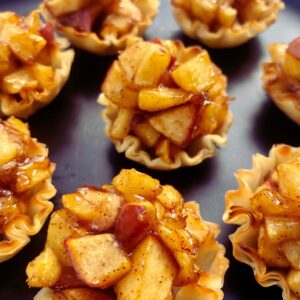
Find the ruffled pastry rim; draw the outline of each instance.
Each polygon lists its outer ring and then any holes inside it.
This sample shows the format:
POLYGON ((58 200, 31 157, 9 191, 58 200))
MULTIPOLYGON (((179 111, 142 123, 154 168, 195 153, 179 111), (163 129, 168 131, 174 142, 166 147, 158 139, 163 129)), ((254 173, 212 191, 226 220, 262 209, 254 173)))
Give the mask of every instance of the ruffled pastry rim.
POLYGON ((66 26, 59 24, 54 16, 49 12, 47 8, 44 0, 40 7, 43 15, 45 19, 57 28, 57 30, 69 40, 71 44, 78 48, 85 50, 98 55, 114 55, 118 53, 118 51, 125 48, 127 41, 130 37, 142 36, 147 28, 152 24, 154 17, 158 14, 158 10, 160 3, 158 0, 152 0, 148 2, 152 4, 152 6, 146 18, 133 27, 133 29, 127 34, 118 39, 104 40, 99 38, 97 34, 92 32, 88 33, 82 32, 77 31, 71 27, 66 26))
MULTIPOLYGON (((51 176, 50 177, 49 177, 34 187, 32 190, 28 191, 27 208, 27 213, 16 217, 8 223, 5 229, 5 239, 0 241, 0 262, 8 260, 20 251, 30 240, 30 236, 37 234, 44 224, 47 218, 52 211, 54 206, 49 200, 55 196, 56 190, 54 186, 51 182, 51 176)), ((44 156, 49 154, 45 144, 39 143, 35 138, 31 138, 35 146, 35 155, 39 155, 44 156)), ((51 162, 50 167, 51 175, 54 172, 55 164, 51 162)))
POLYGON ((54 86, 51 90, 47 90, 44 97, 40 99, 27 99, 27 101, 22 101, 18 102, 17 100, 11 99, 12 96, 5 97, 5 93, 2 99, 0 94, 0 116, 13 116, 26 119, 33 114, 38 110, 50 103, 59 93, 65 84, 70 74, 71 68, 74 58, 75 53, 73 49, 68 49, 69 45, 68 41, 64 38, 56 38, 56 42, 55 49, 52 54, 52 65, 55 71, 55 82, 54 86))
POLYGON ((227 142, 227 132, 231 125, 233 120, 233 116, 229 109, 222 128, 219 129, 218 134, 209 134, 195 139, 190 147, 187 148, 187 151, 182 150, 177 155, 173 163, 167 163, 160 158, 159 157, 153 158, 143 149, 140 141, 137 137, 130 135, 126 136, 123 140, 114 139, 110 137, 110 132, 113 125, 113 122, 116 117, 118 110, 117 106, 109 102, 109 101, 104 94, 100 94, 97 101, 100 104, 105 106, 101 114, 106 126, 105 127, 105 133, 109 139, 111 139, 115 146, 116 150, 120 153, 124 153, 127 158, 144 165, 151 169, 164 170, 173 170, 182 167, 193 166, 201 163, 205 159, 214 156, 217 151, 217 146, 224 146, 227 142), (191 154, 188 152, 193 152, 196 154, 191 154))
POLYGON ((222 218, 224 222, 230 224, 240 225, 234 233, 229 236, 233 246, 233 256, 239 261, 249 265, 253 269, 255 278, 260 285, 264 287, 268 287, 273 285, 277 285, 283 289, 282 293, 283 299, 296 299, 292 293, 286 279, 286 275, 284 271, 276 270, 269 271, 264 261, 260 259, 255 247, 256 242, 258 239, 258 229, 253 225, 254 218, 251 212, 250 199, 254 194, 256 190, 263 182, 266 175, 277 165, 293 158, 300 149, 283 144, 272 146, 268 157, 259 154, 253 155, 253 160, 252 169, 240 169, 235 174, 238 185, 238 189, 226 192, 225 197, 225 211, 222 218))
POLYGON ((232 48, 245 43, 267 29, 267 27, 276 21, 278 12, 284 8, 284 3, 280 0, 272 0, 271 3, 273 11, 268 14, 263 20, 259 21, 254 20, 241 24, 237 24, 232 27, 221 27, 217 32, 210 32, 206 24, 195 19, 193 21, 187 12, 183 9, 174 5, 171 0, 171 7, 174 15, 183 32, 189 37, 200 41, 204 44, 212 48, 232 48))
MULTIPOLYGON (((220 232, 220 228, 218 224, 204 220, 201 215, 201 211, 197 202, 193 201, 186 202, 186 203, 197 207, 198 209, 197 213, 201 220, 209 229, 209 236, 205 239, 209 242, 205 244, 205 252, 202 248, 202 254, 198 258, 201 262, 201 257, 209 260, 209 264, 205 268, 201 277, 200 278, 199 282, 187 285, 183 287, 175 288, 175 295, 174 299, 182 299, 182 292, 184 296, 184 294, 189 292, 189 288, 192 291, 200 289, 202 293, 205 293, 211 297, 208 299, 222 300, 224 295, 222 289, 224 282, 224 277, 227 270, 229 266, 229 260, 225 256, 226 248, 216 240, 220 232)), ((54 296, 54 291, 50 288, 43 288, 35 295, 34 300, 53 300, 54 296)))
MULTIPOLYGON (((271 98, 277 107, 287 116, 297 124, 300 125, 300 97, 293 91, 286 88, 286 84, 281 80, 282 76, 281 72, 273 61, 262 65, 263 71, 262 79, 263 83, 263 88, 271 98)), ((299 85, 300 88, 300 82, 299 85)))

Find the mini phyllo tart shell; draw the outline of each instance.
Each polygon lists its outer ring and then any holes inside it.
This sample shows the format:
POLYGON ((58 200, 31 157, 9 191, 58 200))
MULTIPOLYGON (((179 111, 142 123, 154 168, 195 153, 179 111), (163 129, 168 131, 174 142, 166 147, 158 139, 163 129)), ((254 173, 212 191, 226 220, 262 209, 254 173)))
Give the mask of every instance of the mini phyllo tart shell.
POLYGON ((158 12, 159 4, 159 0, 96 0, 98 1, 84 0, 69 1, 59 0, 44 0, 41 7, 45 18, 63 35, 75 46, 84 50, 100 55, 112 55, 117 54, 119 50, 124 49, 128 38, 143 35, 145 31, 151 24, 158 12))
POLYGON ((29 263, 26 270, 29 286, 42 288, 34 300, 75 299, 107 300, 144 299, 172 299, 176 300, 197 299, 212 299, 221 300, 223 296, 222 288, 225 274, 228 267, 228 261, 225 257, 225 248, 215 240, 220 231, 218 225, 201 219, 198 202, 193 201, 185 202, 181 194, 172 185, 161 185, 159 181, 134 169, 124 169, 112 179, 112 183, 99 188, 88 186, 78 188, 75 193, 64 195, 62 199, 63 208, 54 212, 50 220, 45 248, 33 261, 29 263))
POLYGON ((283 290, 282 295, 284 300, 299 299, 300 293, 300 267, 299 263, 300 251, 300 223, 299 219, 300 213, 300 195, 299 191, 300 171, 300 149, 281 144, 272 147, 268 157, 258 154, 253 157, 253 166, 251 170, 242 169, 237 171, 236 176, 239 189, 226 192, 226 207, 223 218, 226 223, 239 225, 238 229, 230 236, 233 247, 233 254, 236 259, 252 267, 257 282, 264 287, 279 285, 283 290))
POLYGON ((102 116, 106 124, 105 133, 113 142, 118 152, 124 152, 126 157, 153 169, 168 170, 175 169, 180 167, 197 165, 205 159, 214 155, 217 150, 217 146, 223 146, 227 141, 227 133, 232 121, 232 115, 228 108, 229 98, 226 93, 227 79, 216 65, 211 61, 207 51, 199 47, 186 47, 179 41, 160 40, 146 41, 139 39, 129 40, 128 45, 111 67, 102 85, 102 93, 99 98, 98 102, 105 106, 102 116))
POLYGON ((279 0, 270 0, 226 1, 190 0, 171 0, 171 4, 173 12, 184 33, 190 37, 199 40, 206 45, 213 48, 229 48, 237 46, 246 42, 266 30, 268 26, 275 22, 277 18, 278 12, 284 8, 283 2, 279 0))
POLYGON ((271 56, 271 61, 269 62, 263 63, 263 74, 262 76, 263 86, 266 92, 272 99, 278 108, 284 112, 289 118, 299 125, 300 125, 300 73, 300 38, 296 38, 288 44, 281 44, 277 43, 269 45, 268 49, 271 56))
POLYGON ((29 236, 34 235, 39 232, 46 219, 53 209, 53 203, 49 201, 55 194, 56 190, 52 184, 51 179, 55 166, 48 158, 48 151, 45 145, 40 143, 35 139, 30 137, 30 133, 27 125, 14 117, 10 117, 7 121, 0 120, 0 198, 1 202, 0 213, 0 228, 1 232, 0 247, 0 262, 8 260, 24 247, 30 240, 29 236))
POLYGON ((27 118, 38 110, 51 102, 58 94, 69 77, 70 71, 74 56, 74 50, 67 49, 69 44, 66 39, 55 37, 52 26, 48 23, 43 23, 40 19, 39 11, 32 11, 27 17, 21 17, 12 12, 4 12, 0 13, 0 116, 14 116, 22 118, 27 118))

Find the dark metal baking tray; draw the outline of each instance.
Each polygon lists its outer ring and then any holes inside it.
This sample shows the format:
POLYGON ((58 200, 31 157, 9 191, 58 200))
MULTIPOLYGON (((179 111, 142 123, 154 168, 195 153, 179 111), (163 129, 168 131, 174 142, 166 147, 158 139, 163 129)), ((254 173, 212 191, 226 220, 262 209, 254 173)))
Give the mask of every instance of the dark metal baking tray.
MULTIPOLYGON (((99 186, 109 182, 121 169, 134 167, 150 174, 165 183, 171 184, 181 191, 186 200, 198 200, 204 218, 220 224, 222 231, 219 240, 227 247, 227 256, 230 260, 230 267, 226 274, 224 288, 225 300, 249 299, 281 299, 281 290, 275 287, 263 288, 256 283, 251 268, 236 261, 232 256, 231 245, 227 237, 235 228, 222 223, 222 216, 224 209, 224 195, 226 191, 237 187, 233 173, 239 168, 250 168, 252 161, 252 155, 257 152, 267 154, 273 143, 285 143, 295 146, 300 146, 299 127, 290 121, 272 102, 265 94, 261 86, 261 62, 269 58, 265 47, 272 42, 287 42, 299 35, 300 21, 300 2, 296 0, 287 0, 285 10, 280 13, 278 21, 260 36, 241 46, 234 49, 213 50, 209 49, 212 58, 228 77, 229 81, 228 95, 236 97, 230 106, 234 116, 234 122, 229 132, 229 140, 227 145, 218 151, 217 155, 197 166, 168 172, 151 171, 126 159, 122 154, 118 154, 103 133, 104 125, 99 116, 101 108, 96 102, 102 80, 114 57, 99 57, 76 49, 75 60, 70 77, 66 85, 54 102, 31 117, 29 123, 33 135, 48 145, 51 158, 57 165, 53 180, 58 192, 54 200, 56 209, 60 207, 60 198, 62 194, 74 191, 78 186, 87 184, 99 186)), ((27 263, 35 257, 43 248, 47 226, 42 229, 22 251, 9 261, 0 264, 0 300, 10 299, 19 300, 32 299, 38 289, 29 289, 26 284, 25 270, 27 263)), ((173 17, 167 0, 162 0, 159 14, 145 35, 147 39, 154 37, 169 39, 180 39, 188 45, 199 44, 185 37, 180 31, 173 17)), ((24 15, 40 3, 36 0, 0 0, 0 11, 12 10, 24 15)))

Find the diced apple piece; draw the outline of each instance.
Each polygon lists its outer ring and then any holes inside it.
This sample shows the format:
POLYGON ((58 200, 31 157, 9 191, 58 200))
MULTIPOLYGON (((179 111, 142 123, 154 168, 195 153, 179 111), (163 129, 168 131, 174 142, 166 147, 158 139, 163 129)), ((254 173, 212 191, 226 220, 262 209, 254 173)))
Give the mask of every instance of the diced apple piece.
POLYGON ((287 280, 288 284, 292 291, 296 296, 297 298, 300 297, 300 271, 298 270, 292 270, 294 269, 290 270, 288 274, 287 275, 287 280))
POLYGON ((179 251, 174 251, 173 254, 180 268, 180 269, 174 281, 174 285, 177 286, 183 286, 196 281, 196 280, 199 276, 199 272, 198 268, 195 263, 193 257, 187 253, 179 251))
POLYGON ((220 298, 219 294, 215 290, 207 288, 207 287, 196 284, 198 283, 193 283, 187 285, 180 288, 176 294, 174 300, 191 300, 198 299, 213 300, 217 300, 220 298))
POLYGON ((92 235, 76 238, 71 238, 67 240, 65 244, 69 257, 76 272, 79 278, 84 281, 87 285, 91 287, 106 288, 115 284, 130 271, 131 265, 130 261, 126 254, 122 251, 113 234, 105 233, 107 234, 92 235))
POLYGON ((157 197, 157 198, 167 209, 171 210, 173 209, 177 211, 181 211, 183 207, 183 203, 184 203, 182 195, 172 186, 170 185, 163 185, 162 187, 162 191, 157 197))
POLYGON ((170 140, 166 139, 164 139, 158 142, 155 148, 155 155, 157 156, 163 161, 169 164, 172 163, 173 159, 173 157, 171 149, 171 144, 170 140))
POLYGON ((156 86, 159 80, 162 75, 167 69, 169 65, 171 60, 171 56, 169 52, 165 48, 158 44, 149 42, 139 41, 129 46, 119 57, 119 61, 123 70, 124 70, 127 75, 127 78, 131 81, 136 85, 142 87, 152 87, 156 86))
POLYGON ((293 200, 299 201, 299 207, 300 205, 300 159, 299 161, 282 163, 277 166, 278 179, 279 189, 280 194, 293 200))
POLYGON ((179 229, 174 226, 171 228, 160 223, 157 227, 156 230, 159 236, 164 243, 172 252, 175 251, 179 251, 188 253, 190 255, 195 255, 197 252, 199 248, 199 244, 197 240, 191 236, 189 232, 184 229, 179 228, 179 229))
POLYGON ((26 273, 28 278, 27 282, 30 287, 49 287, 55 284, 59 277, 61 273, 61 266, 54 252, 50 247, 46 247, 34 260, 29 263, 26 269, 26 273))
POLYGON ((32 89, 34 89, 38 87, 38 81, 34 79, 32 72, 31 73, 30 68, 27 67, 23 67, 8 75, 4 76, 2 80, 1 87, 2 88, 4 92, 6 92, 10 94, 15 94, 25 89, 27 90, 32 89))
POLYGON ((207 225, 203 222, 200 216, 199 208, 199 204, 195 202, 188 202, 186 203, 185 204, 185 213, 187 214, 186 223, 186 229, 190 234, 191 232, 192 236, 196 238, 199 243, 201 248, 201 243, 205 240, 208 235, 210 231, 210 230, 207 225))
POLYGON ((9 37, 8 44, 12 52, 22 61, 26 63, 33 62, 34 60, 42 49, 46 46, 47 42, 42 36, 28 32, 22 32, 14 31, 9 34, 9 37))
POLYGON ((13 143, 3 127, 3 126, 0 125, 0 137, 1 135, 0 144, 0 166, 5 164, 12 160, 14 158, 15 158, 18 152, 18 148, 16 144, 13 143))
POLYGON ((115 188, 120 191, 126 194, 126 193, 139 195, 149 199, 153 198, 161 192, 161 186, 159 181, 146 174, 140 172, 134 169, 122 169, 118 175, 113 178, 112 183, 115 188))
POLYGON ((146 111, 153 112, 169 108, 175 106, 183 104, 187 102, 191 99, 191 95, 188 93, 180 89, 170 88, 159 86, 158 88, 146 89, 141 90, 139 94, 138 103, 139 108, 146 111))
POLYGON ((101 87, 102 91, 109 100, 117 105, 128 109, 137 107, 138 103, 138 99, 139 95, 138 92, 129 86, 129 82, 126 75, 120 66, 119 62, 115 61, 109 70, 101 87))
POLYGON ((263 189, 253 195, 250 199, 250 203, 253 210, 260 212, 264 215, 275 216, 287 216, 294 217, 292 216, 298 217, 300 214, 300 205, 299 201, 297 201, 290 199, 281 197, 280 195, 267 189, 263 189))
POLYGON ((299 37, 290 42, 287 49, 287 53, 289 54, 295 58, 299 60, 300 60, 300 39, 299 37))
POLYGON ((175 81, 180 87, 186 91, 198 93, 209 90, 215 82, 215 74, 214 67, 207 52, 204 50, 193 58, 185 62, 179 66, 172 72, 172 76, 175 81))
POLYGON ((169 138, 172 142, 178 146, 183 148, 188 145, 191 139, 195 124, 197 120, 198 112, 198 106, 191 102, 185 104, 177 107, 171 108, 165 111, 159 112, 148 119, 150 123, 158 132, 162 133, 165 137, 169 138))
POLYGON ((218 3, 210 0, 193 0, 195 1, 191 1, 191 10, 194 16, 198 18, 206 24, 209 25, 215 18, 217 14, 218 8, 218 3))
POLYGON ((20 132, 26 136, 28 137, 30 136, 30 132, 28 124, 23 122, 19 119, 16 118, 12 116, 7 119, 7 123, 9 123, 10 124, 20 132))
POLYGON ((141 201, 134 203, 123 204, 121 208, 115 223, 114 233, 118 241, 129 251, 135 247, 141 240, 143 240, 148 233, 153 227, 154 223, 156 220, 156 212, 154 206, 148 201, 141 201))
POLYGON ((12 72, 16 69, 16 63, 8 46, 9 45, 4 44, 0 44, 0 75, 1 77, 6 75, 12 72))
POLYGON ((281 250, 280 243, 275 242, 269 238, 264 227, 260 226, 259 230, 258 243, 258 253, 261 259, 270 267, 287 267, 290 265, 284 254, 283 254, 281 250))
POLYGON ((135 135, 141 139, 143 143, 146 147, 153 147, 158 141, 160 137, 160 133, 153 128, 150 124, 149 122, 144 122, 142 123, 138 123, 134 125, 132 129, 135 135))
POLYGON ((16 178, 15 188, 17 192, 24 192, 29 190, 36 186, 51 176, 51 164, 48 158, 44 157, 40 157, 34 161, 32 161, 22 164, 24 165, 19 166, 16 178))
POLYGON ((58 0, 49 0, 45 1, 46 8, 55 16, 58 16, 69 13, 74 12, 83 8, 86 4, 86 0, 66 0, 62 2, 61 2, 58 0))
POLYGON ((62 269, 62 271, 59 278, 52 287, 52 288, 56 290, 69 289, 79 288, 86 287, 85 283, 77 277, 77 275, 73 267, 69 266, 63 266, 62 269))
POLYGON ((114 122, 110 132, 110 136, 115 139, 123 139, 129 134, 131 127, 131 122, 134 116, 134 111, 124 108, 120 108, 118 112, 118 114, 114 122))
POLYGON ((51 215, 50 222, 48 228, 47 234, 46 247, 50 247, 52 249, 63 266, 69 266, 71 265, 65 249, 64 244, 65 240, 69 237, 77 237, 86 234, 87 230, 79 226, 72 216, 70 215, 66 209, 61 209, 56 211, 51 215))
POLYGON ((51 300, 85 300, 89 299, 94 300, 114 300, 115 298, 107 292, 99 289, 85 288, 75 288, 71 289, 66 289, 62 290, 54 291, 53 299, 51 300))
POLYGON ((217 13, 217 18, 220 23, 225 27, 231 27, 234 23, 236 19, 237 15, 237 10, 231 7, 227 6, 223 6, 221 5, 217 13))
POLYGON ((203 107, 196 127, 197 127, 193 134, 193 138, 200 135, 212 134, 216 132, 223 124, 228 111, 227 104, 225 103, 217 103, 211 102, 203 107))
POLYGON ((26 24, 26 28, 29 29, 27 30, 35 33, 38 33, 41 26, 42 25, 40 17, 38 10, 35 10, 28 14, 24 20, 24 24, 26 24))
POLYGON ((282 250, 285 256, 290 263, 291 263, 292 267, 298 270, 300 270, 300 241, 287 241, 282 244, 282 250))
POLYGON ((287 218, 279 217, 265 217, 265 226, 268 237, 275 242, 280 242, 288 240, 295 240, 300 238, 300 221, 299 219, 286 217, 287 218))
POLYGON ((77 192, 72 194, 67 194, 62 197, 62 201, 64 208, 68 210, 80 220, 89 222, 93 230, 100 231, 110 230, 114 226, 122 201, 122 197, 119 195, 103 191, 99 189, 88 187, 79 188, 77 192))
POLYGON ((171 293, 173 281, 177 273, 178 267, 171 254, 163 246, 155 236, 148 236, 142 241, 134 251, 132 257, 132 267, 130 273, 118 282, 115 288, 116 293, 119 300, 132 299, 130 300, 149 299, 156 299, 158 300, 169 299, 168 297, 171 293))
POLYGON ((38 81, 40 87, 45 88, 46 88, 54 84, 55 82, 55 74, 51 66, 47 66, 37 63, 36 63, 32 65, 32 71, 34 79, 38 81))
POLYGON ((286 53, 284 58, 283 69, 283 70, 286 75, 291 77, 297 80, 300 80, 300 57, 299 59, 295 57, 288 53, 286 53))

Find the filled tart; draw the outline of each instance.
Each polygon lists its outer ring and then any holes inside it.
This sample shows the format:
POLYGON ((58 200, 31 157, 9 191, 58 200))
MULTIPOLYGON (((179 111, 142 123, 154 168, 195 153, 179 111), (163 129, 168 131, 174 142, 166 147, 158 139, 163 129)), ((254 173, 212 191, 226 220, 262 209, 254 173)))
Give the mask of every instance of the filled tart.
POLYGON ((36 295, 35 300, 62 299, 92 300, 99 299, 159 299, 223 299, 221 288, 228 262, 224 256, 225 248, 215 240, 219 232, 219 228, 216 224, 204 221, 200 215, 199 206, 195 201, 185 202, 180 193, 170 185, 161 185, 159 181, 134 169, 124 169, 113 179, 111 184, 99 188, 88 186, 78 188, 75 193, 67 194, 62 197, 63 208, 53 213, 50 220, 45 248, 35 259, 27 265, 28 286, 44 288, 36 295))
POLYGON ((241 169, 236 174, 237 181, 239 186, 237 190, 226 192, 226 208, 223 218, 226 223, 239 225, 239 227, 230 237, 233 247, 233 255, 240 261, 252 267, 256 279, 259 284, 265 287, 276 285, 281 286, 283 299, 299 299, 300 295, 300 196, 299 188, 300 176, 300 149, 291 147, 287 145, 277 145, 272 148, 268 157, 256 154, 253 159, 253 167, 249 170, 241 169))
POLYGON ((300 38, 298 37, 288 44, 278 43, 270 44, 268 48, 272 60, 263 64, 263 74, 262 78, 263 82, 263 86, 268 95, 272 98, 277 107, 283 111, 287 116, 299 125, 300 125, 300 38))
POLYGON ((53 204, 49 200, 55 195, 56 190, 52 184, 51 179, 55 165, 49 161, 47 147, 31 137, 27 125, 14 117, 10 117, 7 121, 0 120, 0 225, 0 263, 12 257, 26 245, 30 241, 29 237, 39 232, 49 214, 52 212, 53 204))
POLYGON ((64 39, 55 36, 52 26, 48 23, 43 23, 40 19, 39 11, 33 11, 26 17, 21 17, 13 12, 0 12, 0 115, 5 116, 14 116, 26 118, 50 102, 55 98, 62 88, 69 76, 74 56, 74 51, 67 48, 69 43, 64 39))
POLYGON ((190 37, 198 40, 212 48, 228 48, 237 46, 246 42, 265 30, 269 26, 276 21, 278 12, 284 8, 284 3, 280 0, 190 0, 171 0, 172 9, 176 18, 184 33, 190 37))
POLYGON ((128 46, 112 64, 102 85, 102 93, 99 98, 99 102, 106 106, 102 114, 104 120, 106 124, 106 134, 114 143, 118 152, 125 152, 126 157, 145 165, 150 168, 165 170, 178 168, 182 166, 190 166, 198 164, 206 158, 213 156, 216 151, 216 146, 223 146, 227 140, 227 132, 233 119, 228 107, 227 80, 220 70, 211 60, 207 51, 199 47, 185 47, 180 41, 160 40, 144 41, 140 39, 129 40, 128 46))
POLYGON ((45 18, 55 26, 59 32, 68 38, 72 44, 79 48, 101 55, 115 54, 126 46, 126 40, 130 37, 142 35, 151 24, 153 19, 158 12, 159 0, 78 0, 74 1, 56 0, 43 0, 42 8, 45 18))

